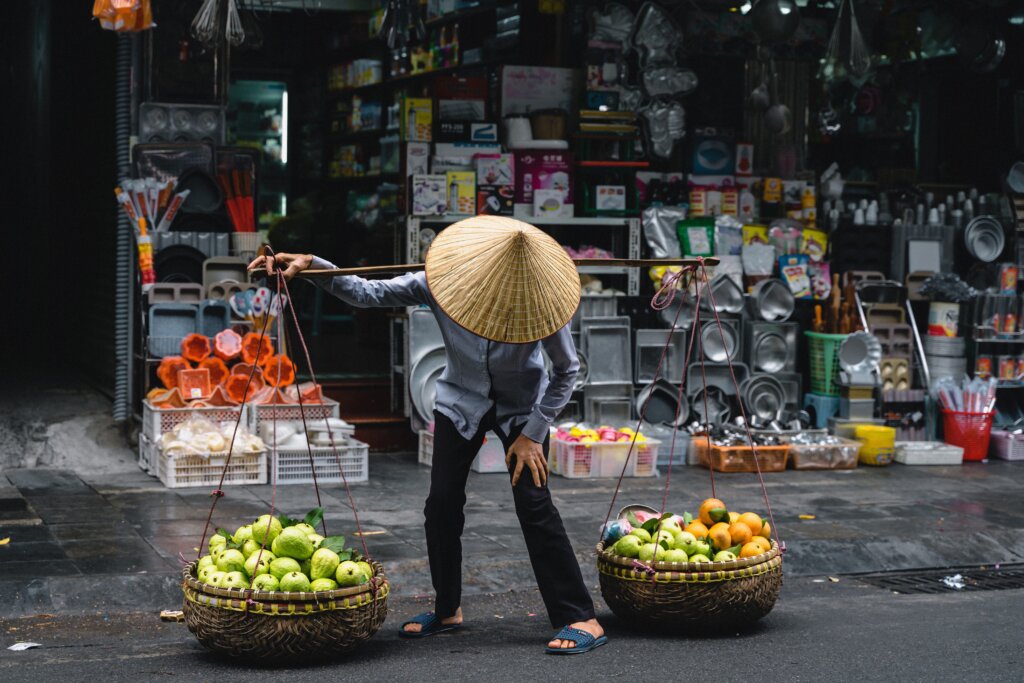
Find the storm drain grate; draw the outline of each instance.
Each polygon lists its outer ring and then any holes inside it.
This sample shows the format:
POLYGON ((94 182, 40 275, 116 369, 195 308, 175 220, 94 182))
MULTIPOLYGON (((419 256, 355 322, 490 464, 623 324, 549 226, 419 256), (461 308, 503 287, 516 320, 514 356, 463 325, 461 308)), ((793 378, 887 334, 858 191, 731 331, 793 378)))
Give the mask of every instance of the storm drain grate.
POLYGON ((1011 565, 988 568, 978 568, 944 569, 908 572, 881 573, 859 576, 858 580, 873 586, 902 594, 936 594, 963 591, 983 591, 1017 589, 1024 589, 1024 565, 1011 565))

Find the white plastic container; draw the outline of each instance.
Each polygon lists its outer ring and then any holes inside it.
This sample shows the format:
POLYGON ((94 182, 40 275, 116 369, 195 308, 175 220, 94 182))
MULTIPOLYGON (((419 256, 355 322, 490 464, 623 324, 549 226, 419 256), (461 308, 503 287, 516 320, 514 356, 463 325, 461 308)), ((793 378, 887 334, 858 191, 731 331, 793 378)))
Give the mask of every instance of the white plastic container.
POLYGON ((961 465, 963 461, 963 448, 940 442, 931 442, 912 441, 908 442, 895 442, 895 462, 907 465, 961 465))

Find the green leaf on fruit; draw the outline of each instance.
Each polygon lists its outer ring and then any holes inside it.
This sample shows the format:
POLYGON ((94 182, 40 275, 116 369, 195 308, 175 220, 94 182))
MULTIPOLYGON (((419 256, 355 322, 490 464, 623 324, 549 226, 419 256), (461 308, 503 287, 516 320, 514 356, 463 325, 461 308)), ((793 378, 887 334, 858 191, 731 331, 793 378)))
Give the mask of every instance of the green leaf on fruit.
POLYGON ((692 522, 693 521, 693 517, 691 513, 689 512, 685 512, 683 516, 684 521, 686 526, 689 526, 692 522))
POLYGON ((325 538, 320 544, 320 548, 326 548, 339 555, 340 556, 346 551, 345 544, 345 537, 338 535, 336 536, 330 536, 325 538))
POLYGON ((281 524, 282 528, 285 528, 297 525, 299 522, 296 520, 289 518, 286 514, 281 513, 276 516, 278 520, 281 524))
POLYGON ((650 519, 640 527, 645 530, 649 533, 653 533, 656 530, 660 523, 660 519, 654 518, 650 519))
POLYGON ((628 511, 626 517, 628 521, 633 528, 642 526, 633 511, 628 511))
POLYGON ((671 518, 674 514, 670 512, 666 512, 661 515, 660 520, 661 521, 671 518))
POLYGON ((741 547, 741 545, 736 545, 726 549, 730 552, 737 555, 740 551, 741 547))
POLYGON ((226 542, 225 547, 229 549, 240 549, 243 547, 243 543, 238 543, 233 540, 233 534, 222 528, 218 528, 216 534, 226 538, 226 542))
POLYGON ((344 550, 337 553, 341 562, 351 560, 353 559, 354 554, 352 550, 344 550))
POLYGON ((322 507, 318 507, 309 511, 305 516, 303 522, 307 524, 315 529, 319 526, 323 519, 324 511, 322 507))

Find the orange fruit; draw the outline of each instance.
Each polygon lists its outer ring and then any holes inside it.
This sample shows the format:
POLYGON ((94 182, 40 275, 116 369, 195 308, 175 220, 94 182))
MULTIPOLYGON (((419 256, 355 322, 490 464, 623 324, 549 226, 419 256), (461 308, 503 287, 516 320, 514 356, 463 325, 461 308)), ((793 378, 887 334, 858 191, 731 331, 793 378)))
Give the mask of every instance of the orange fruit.
POLYGON ((699 539, 703 539, 707 537, 709 530, 701 521, 692 521, 684 530, 692 534, 699 539))
POLYGON ((755 544, 761 547, 763 552, 767 552, 771 550, 771 542, 767 539, 760 536, 753 536, 748 544, 755 544))
POLYGON ((772 530, 770 524, 766 521, 763 525, 761 531, 756 535, 758 535, 766 539, 770 539, 772 530))
POLYGON ((763 522, 760 516, 751 512, 746 512, 739 516, 739 521, 747 525, 750 529, 753 535, 758 536, 763 525, 763 522))
POLYGON ((749 526, 742 522, 738 521, 729 526, 728 530, 732 541, 732 545, 741 545, 750 541, 753 535, 749 526))
MULTIPOLYGON (((743 545, 738 556, 739 558, 753 557, 757 556, 765 552, 758 543, 752 541, 743 545)), ((760 538, 759 536, 754 538, 760 538)))
POLYGON ((702 502, 699 511, 699 518, 702 523, 709 528, 716 523, 722 522, 729 518, 725 505, 720 499, 710 498, 702 502))
POLYGON ((729 524, 722 522, 714 525, 709 529, 708 537, 715 548, 720 551, 728 548, 733 545, 731 536, 729 530, 729 524))
POLYGON ((729 518, 728 521, 730 525, 740 520, 740 514, 730 511, 728 513, 729 518))

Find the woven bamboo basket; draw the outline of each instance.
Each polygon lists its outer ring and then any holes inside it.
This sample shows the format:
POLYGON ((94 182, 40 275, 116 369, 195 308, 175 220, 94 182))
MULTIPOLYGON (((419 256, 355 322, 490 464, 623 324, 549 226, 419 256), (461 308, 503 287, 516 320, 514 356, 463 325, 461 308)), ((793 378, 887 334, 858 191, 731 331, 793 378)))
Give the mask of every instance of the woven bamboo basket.
POLYGON ((601 543, 597 547, 597 564, 602 594, 608 605, 618 617, 635 626, 708 631, 713 631, 747 626, 768 614, 777 600, 782 583, 782 560, 777 544, 773 541, 771 550, 760 555, 728 562, 702 563, 653 563, 651 572, 638 562, 615 555, 601 543))
POLYGON ((300 656, 305 659, 320 659, 344 654, 353 650, 376 633, 386 620, 389 586, 381 565, 371 560, 375 575, 369 584, 315 593, 273 592, 218 588, 199 582, 196 577, 196 562, 183 569, 184 613, 186 625, 203 646, 221 654, 253 660, 300 656))

